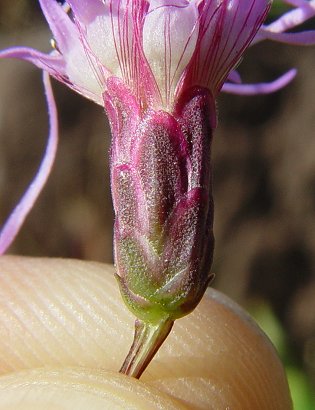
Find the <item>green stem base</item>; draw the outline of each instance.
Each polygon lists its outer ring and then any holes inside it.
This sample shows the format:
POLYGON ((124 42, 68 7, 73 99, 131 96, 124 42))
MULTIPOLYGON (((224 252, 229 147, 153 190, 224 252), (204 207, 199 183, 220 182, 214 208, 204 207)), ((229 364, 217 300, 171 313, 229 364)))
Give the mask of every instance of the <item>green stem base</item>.
POLYGON ((170 332, 172 328, 174 321, 167 319, 155 325, 138 320, 135 323, 135 331, 133 343, 125 360, 119 372, 135 378, 140 378, 141 375, 151 361, 158 350, 170 332))

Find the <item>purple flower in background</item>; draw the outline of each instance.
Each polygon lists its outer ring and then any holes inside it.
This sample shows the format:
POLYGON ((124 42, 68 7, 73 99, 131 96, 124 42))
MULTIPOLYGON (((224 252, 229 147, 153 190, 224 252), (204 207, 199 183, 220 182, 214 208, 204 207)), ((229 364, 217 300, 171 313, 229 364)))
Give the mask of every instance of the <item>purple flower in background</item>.
POLYGON ((211 142, 216 123, 215 99, 220 91, 243 94, 265 93, 274 91, 286 85, 295 76, 295 69, 290 70, 272 83, 243 85, 235 68, 247 47, 257 42, 268 39, 295 44, 315 44, 315 35, 313 31, 293 33, 287 32, 315 15, 315 1, 295 0, 286 1, 293 9, 266 26, 262 26, 272 3, 268 0, 71 0, 62 3, 55 0, 39 0, 44 14, 53 33, 53 52, 47 55, 29 48, 11 48, 0 53, 1 58, 11 57, 28 60, 45 71, 44 79, 51 122, 51 131, 46 153, 39 173, 0 233, 0 254, 7 249, 37 197, 49 174, 56 148, 57 130, 56 111, 50 88, 49 75, 64 83, 82 95, 104 106, 110 121, 112 133, 111 166, 112 193, 116 219, 114 228, 115 258, 117 277, 124 300, 129 308, 137 317, 135 340, 122 369, 124 373, 139 377, 171 329, 174 320, 193 310, 201 298, 211 278, 209 274, 213 251, 213 208, 211 188, 211 142))

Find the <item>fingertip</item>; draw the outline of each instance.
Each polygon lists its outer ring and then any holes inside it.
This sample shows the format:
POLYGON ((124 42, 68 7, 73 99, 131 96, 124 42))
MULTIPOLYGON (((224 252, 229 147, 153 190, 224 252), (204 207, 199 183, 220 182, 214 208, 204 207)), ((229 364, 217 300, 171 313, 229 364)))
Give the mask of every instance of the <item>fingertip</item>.
MULTIPOLYGON (((134 319, 122 304, 111 266, 95 263, 69 260, 11 257, 0 257, 0 352, 0 373, 5 373, 45 366, 62 367, 83 366, 87 368, 101 368, 117 372, 132 341, 134 319)), ((189 409, 210 409, 257 410, 287 410, 292 408, 288 385, 283 368, 274 348, 264 334, 242 309, 228 298, 211 288, 194 312, 175 323, 174 329, 152 362, 142 376, 141 381, 151 388, 157 389, 186 403, 189 409)))
POLYGON ((118 373, 108 372, 98 369, 76 368, 57 368, 53 369, 38 368, 0 377, 0 410, 85 410, 101 410, 108 409, 113 410, 130 409, 145 410, 150 409, 155 410, 183 410, 187 408, 184 404, 162 392, 137 380, 118 373))
POLYGON ((114 280, 112 266, 97 263, 63 259, 31 258, 15 256, 2 256, 0 262, 0 352, 5 352, 0 358, 0 374, 31 368, 46 366, 84 366, 92 368, 104 368, 115 371, 119 369, 133 337, 133 318, 121 302, 118 289, 114 280))

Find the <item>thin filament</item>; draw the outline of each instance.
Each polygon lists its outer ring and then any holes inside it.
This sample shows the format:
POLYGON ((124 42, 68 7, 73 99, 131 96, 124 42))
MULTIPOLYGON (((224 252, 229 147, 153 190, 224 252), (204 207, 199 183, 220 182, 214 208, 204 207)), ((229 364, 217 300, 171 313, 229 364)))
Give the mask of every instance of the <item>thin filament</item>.
POLYGON ((15 238, 43 188, 49 176, 55 159, 58 142, 58 126, 57 111, 52 89, 49 75, 47 72, 43 72, 43 79, 50 123, 50 127, 46 149, 45 153, 37 173, 29 186, 1 229, 0 234, 0 256, 9 248, 15 238))

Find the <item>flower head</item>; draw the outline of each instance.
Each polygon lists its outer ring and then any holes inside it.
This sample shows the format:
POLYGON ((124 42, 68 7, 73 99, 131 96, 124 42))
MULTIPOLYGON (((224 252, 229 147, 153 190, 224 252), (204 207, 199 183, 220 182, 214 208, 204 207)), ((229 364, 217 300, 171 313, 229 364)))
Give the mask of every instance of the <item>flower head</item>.
POLYGON ((102 96, 107 87, 107 80, 112 77, 119 77, 145 106, 171 110, 175 101, 185 88, 197 85, 210 89, 214 96, 218 93, 229 73, 253 38, 265 18, 270 6, 270 0, 244 0, 240 1, 222 0, 172 0, 115 0, 104 1, 98 0, 86 1, 70 0, 62 6, 54 0, 40 0, 43 11, 54 35, 54 52, 46 56, 32 50, 12 50, 11 56, 30 60, 85 96, 102 105, 102 96))
MULTIPOLYGON (((252 43, 267 39, 300 44, 315 44, 315 32, 287 33, 287 31, 315 15, 315 2, 306 0, 288 1, 296 7, 269 25, 262 26, 271 4, 271 0, 91 0, 69 0, 61 4, 54 0, 39 0, 54 37, 52 41, 54 51, 48 55, 26 48, 14 48, 3 52, 2 57, 14 57, 29 60, 75 90, 99 104, 103 104, 103 94, 107 87, 107 80, 113 76, 121 79, 138 98, 144 108, 149 106, 171 110, 176 100, 185 88, 198 85, 208 88, 215 97, 227 80, 240 79, 233 70, 247 47, 252 43)), ((283 82, 276 85, 278 88, 294 76, 291 71, 289 77, 284 77, 283 82)), ((234 90, 229 80, 225 90, 234 90)), ((268 86, 265 91, 273 91, 268 86)), ((241 91, 241 87, 235 87, 241 91)))
MULTIPOLYGON (((105 107, 112 128, 111 173, 113 200, 116 218, 114 231, 115 255, 118 282, 127 305, 151 330, 140 326, 130 355, 123 367, 124 372, 139 376, 159 345, 169 332, 173 321, 195 308, 209 283, 214 242, 213 235, 213 205, 211 189, 211 141, 216 122, 215 98, 222 88, 226 91, 243 93, 270 92, 290 81, 296 72, 290 71, 273 84, 250 86, 243 85, 235 69, 247 47, 252 43, 266 39, 281 41, 313 43, 315 38, 314 32, 289 34, 285 31, 315 15, 315 1, 287 0, 296 7, 269 26, 262 26, 271 5, 271 0, 68 0, 61 4, 55 0, 39 0, 54 37, 52 41, 53 51, 48 55, 29 48, 13 48, 0 53, 0 57, 14 57, 28 60, 84 96, 105 107)), ((28 190, 15 226, 9 229, 12 239, 48 175, 50 167, 44 167, 44 178, 35 179, 36 195, 29 195, 32 189, 28 190)), ((54 115, 54 108, 46 75, 50 112, 54 115)), ((0 249, 9 246, 5 229, 5 240, 0 239, 0 249)), ((52 150, 48 149, 44 161, 53 159, 52 150)), ((55 136, 56 120, 52 122, 55 136)))

